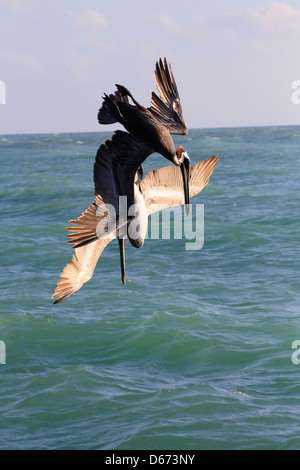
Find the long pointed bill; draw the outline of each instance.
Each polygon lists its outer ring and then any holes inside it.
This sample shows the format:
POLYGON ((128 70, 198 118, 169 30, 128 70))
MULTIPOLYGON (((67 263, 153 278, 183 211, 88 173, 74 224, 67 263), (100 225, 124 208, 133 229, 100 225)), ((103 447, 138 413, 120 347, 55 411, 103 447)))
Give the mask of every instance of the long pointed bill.
POLYGON ((126 277, 125 258, 125 247, 126 237, 118 237, 119 246, 120 254, 121 269, 122 281, 123 285, 126 285, 126 277))
POLYGON ((187 216, 191 215, 190 214, 190 206, 189 189, 190 169, 190 160, 188 156, 184 157, 183 161, 180 165, 180 167, 183 179, 184 194, 185 208, 187 216))

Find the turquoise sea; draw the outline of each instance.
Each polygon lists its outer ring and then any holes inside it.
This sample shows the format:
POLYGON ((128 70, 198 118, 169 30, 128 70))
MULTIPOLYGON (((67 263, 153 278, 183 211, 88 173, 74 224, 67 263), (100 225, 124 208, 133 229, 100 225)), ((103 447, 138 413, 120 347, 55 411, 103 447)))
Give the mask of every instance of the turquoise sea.
MULTIPOLYGON (((92 173, 95 154, 99 145, 111 136, 111 132, 99 133, 0 136, 0 237, 0 351, 2 346, 2 363, 0 367, 0 449, 93 449, 134 450, 259 449, 300 449, 300 286, 299 281, 300 255, 299 244, 300 222, 300 127, 262 127, 191 130, 185 137, 174 136, 175 145, 182 143, 194 163, 217 153, 220 157, 208 187, 190 202, 204 204, 205 242, 201 250, 185 251, 185 240, 147 240, 140 251, 127 244, 127 286, 121 284, 118 245, 114 241, 103 252, 92 279, 75 294, 60 304, 53 305, 51 298, 62 269, 72 256, 72 249, 66 242, 66 227, 70 219, 77 218, 92 201, 94 191, 92 173)), ((144 163, 144 172, 169 164, 161 156, 153 155, 144 163)))

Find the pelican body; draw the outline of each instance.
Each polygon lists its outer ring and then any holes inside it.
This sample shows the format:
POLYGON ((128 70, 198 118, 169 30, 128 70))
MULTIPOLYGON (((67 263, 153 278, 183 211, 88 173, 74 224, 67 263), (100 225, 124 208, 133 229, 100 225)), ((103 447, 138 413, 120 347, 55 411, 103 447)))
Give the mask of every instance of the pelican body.
POLYGON ((147 208, 143 197, 140 190, 140 185, 142 178, 143 170, 141 165, 138 170, 137 174, 137 178, 135 182, 134 193, 133 219, 129 222, 127 230, 127 235, 130 242, 135 248, 140 248, 143 246, 147 230, 148 222, 148 217, 147 208))
POLYGON ((126 279, 125 262, 125 242, 127 234, 132 245, 139 248, 143 245, 147 228, 147 219, 149 214, 164 207, 185 204, 187 215, 189 211, 189 197, 201 191, 207 183, 217 161, 217 156, 203 162, 210 162, 203 173, 196 171, 197 163, 191 175, 190 159, 181 144, 176 151, 171 134, 187 134, 188 130, 183 118, 182 109, 178 91, 171 67, 160 59, 156 64, 155 75, 156 84, 160 97, 152 93, 150 109, 141 106, 124 86, 116 85, 117 90, 114 94, 104 95, 103 102, 98 114, 99 124, 121 123, 128 132, 116 131, 112 138, 99 147, 96 157, 94 167, 95 198, 93 204, 76 220, 69 221, 75 226, 66 228, 71 232, 68 237, 76 251, 71 263, 66 266, 53 296, 55 304, 78 290, 92 275, 98 259, 106 245, 114 238, 118 238, 120 249, 122 280, 124 284, 126 279), (141 183, 142 162, 153 152, 159 153, 175 165, 151 172, 141 183), (126 214, 121 216, 120 198, 125 196, 127 201, 126 214), (139 225, 138 236, 131 236, 132 230, 139 225), (189 187, 192 180, 195 185, 193 190, 189 187), (208 178, 203 186, 203 176, 208 178), (112 207, 112 212, 106 209, 112 207), (133 103, 129 104, 129 97, 133 103))

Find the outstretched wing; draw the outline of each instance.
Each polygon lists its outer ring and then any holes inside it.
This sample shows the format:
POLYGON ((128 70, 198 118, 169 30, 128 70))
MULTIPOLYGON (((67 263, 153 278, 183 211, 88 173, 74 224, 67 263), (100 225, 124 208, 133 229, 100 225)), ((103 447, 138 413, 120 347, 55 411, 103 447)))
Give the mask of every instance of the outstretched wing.
POLYGON ((107 140, 105 144, 101 145, 98 151, 94 167, 94 171, 95 193, 102 196, 108 183, 107 182, 106 175, 103 171, 103 160, 109 161, 110 172, 110 176, 114 181, 117 196, 126 196, 128 200, 128 206, 134 205, 134 184, 136 173, 139 167, 152 152, 147 146, 137 139, 130 133, 117 130, 114 134, 111 140, 107 140))
POLYGON ((104 202, 101 196, 97 195, 94 200, 94 201, 82 214, 78 219, 68 221, 73 225, 65 228, 71 233, 67 233, 68 243, 73 244, 73 248, 80 248, 99 239, 103 239, 112 234, 115 238, 117 227, 117 220, 115 206, 104 202))
POLYGON ((146 146, 136 139, 129 133, 121 131, 116 131, 112 138, 101 145, 97 153, 94 166, 95 198, 93 204, 76 220, 69 221, 73 226, 66 228, 71 233, 67 235, 69 243, 73 243, 73 248, 77 248, 109 235, 118 236, 120 228, 126 225, 128 221, 128 210, 134 203, 134 183, 137 170, 141 164, 151 152, 146 146), (119 199, 122 195, 123 199, 119 199))
POLYGON ((93 275, 98 260, 104 249, 107 245, 114 237, 111 236, 104 239, 97 240, 90 244, 76 249, 71 261, 64 268, 60 276, 62 278, 57 282, 57 286, 53 295, 54 303, 55 304, 60 302, 79 290, 85 282, 87 282, 93 275))
MULTIPOLYGON (((160 169, 149 172, 146 177, 141 183, 140 188, 144 198, 147 209, 148 215, 165 208, 184 204, 184 195, 182 189, 182 176, 179 167, 175 166, 168 166, 160 169)), ((207 184, 218 160, 218 156, 213 156, 208 159, 197 163, 191 170, 189 188, 191 198, 203 190, 207 184)))
POLYGON ((173 134, 187 134, 188 130, 183 117, 182 108, 178 91, 174 77, 172 72, 171 65, 168 65, 165 57, 164 62, 160 59, 156 64, 156 68, 154 73, 156 84, 160 97, 159 97, 152 91, 151 105, 150 110, 153 114, 164 126, 168 128, 169 132, 173 134))

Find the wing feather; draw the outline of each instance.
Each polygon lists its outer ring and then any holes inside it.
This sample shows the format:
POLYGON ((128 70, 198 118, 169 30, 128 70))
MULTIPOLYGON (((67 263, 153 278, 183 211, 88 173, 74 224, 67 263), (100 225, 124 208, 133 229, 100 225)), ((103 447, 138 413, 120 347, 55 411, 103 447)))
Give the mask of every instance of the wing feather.
MULTIPOLYGON (((157 211, 165 208, 184 204, 184 196, 182 186, 182 175, 179 167, 175 166, 168 166, 163 168, 149 172, 146 177, 142 182, 140 186, 141 192, 144 198, 147 209, 149 215, 157 211)), ((218 156, 213 156, 208 159, 197 163, 191 170, 190 175, 190 197, 193 197, 203 190, 207 184, 218 160, 218 156)))
POLYGON ((208 159, 200 162, 197 162, 192 170, 191 174, 190 183, 190 197, 194 196, 201 192, 206 186, 208 183, 216 165, 218 161, 219 157, 217 156, 212 156, 208 159))
POLYGON ((146 146, 129 133, 117 130, 114 134, 111 140, 107 140, 99 149, 96 158, 94 168, 95 194, 100 195, 105 203, 113 204, 118 214, 119 196, 126 195, 128 200, 128 206, 134 205, 134 181, 136 172, 145 159, 149 156, 152 151, 146 146), (110 201, 109 194, 114 195, 110 201))
POLYGON ((55 304, 60 302, 79 290, 85 282, 87 282, 93 275, 97 263, 100 256, 107 245, 113 238, 108 237, 105 239, 101 239, 82 247, 75 249, 75 253, 72 258, 71 262, 66 265, 61 275, 61 279, 57 282, 57 286, 53 295, 54 303, 55 304))
POLYGON ((65 228, 70 232, 67 236, 69 244, 73 244, 73 248, 78 248, 94 241, 100 238, 104 238, 116 228, 116 220, 115 215, 112 210, 108 210, 101 196, 96 196, 93 203, 89 206, 77 220, 72 220, 68 221, 73 225, 65 228), (102 211, 98 211, 100 207, 102 211), (105 231, 106 226, 107 230, 105 231))
POLYGON ((163 63, 161 59, 156 63, 156 68, 154 73, 156 85, 159 92, 160 98, 153 92, 152 94, 150 111, 164 126, 168 128, 169 132, 175 134, 187 134, 188 130, 183 117, 182 107, 177 87, 171 67, 167 62, 165 58, 163 63))

